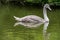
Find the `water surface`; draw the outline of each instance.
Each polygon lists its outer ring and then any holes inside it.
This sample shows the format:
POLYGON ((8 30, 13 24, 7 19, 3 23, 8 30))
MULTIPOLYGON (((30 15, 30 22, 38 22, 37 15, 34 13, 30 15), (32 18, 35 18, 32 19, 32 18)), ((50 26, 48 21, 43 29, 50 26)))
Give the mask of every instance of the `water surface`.
MULTIPOLYGON (((15 27, 13 26, 16 21, 14 19, 13 17, 14 15, 18 17, 22 17, 27 15, 36 15, 39 16, 43 18, 42 8, 36 8, 36 7, 17 7, 17 6, 3 6, 3 7, 0 7, 0 40, 44 40, 44 36, 43 36, 43 28, 44 28, 44 24, 41 25, 42 25, 36 28, 27 28, 25 26, 19 25, 15 27)), ((48 16, 50 20, 47 30, 46 30, 46 35, 48 35, 49 34, 49 36, 46 37, 49 38, 48 40, 60 40, 60 18, 59 17, 60 17, 60 9, 52 9, 52 11, 48 11, 48 16)), ((47 39, 46 40, 47 40, 47 39)))

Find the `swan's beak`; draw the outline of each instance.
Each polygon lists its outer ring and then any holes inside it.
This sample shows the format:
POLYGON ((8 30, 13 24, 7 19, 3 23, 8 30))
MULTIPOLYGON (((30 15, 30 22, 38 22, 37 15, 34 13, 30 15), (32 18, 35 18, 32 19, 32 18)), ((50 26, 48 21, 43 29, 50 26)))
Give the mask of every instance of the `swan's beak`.
POLYGON ((52 9, 49 7, 48 8, 51 12, 52 9))

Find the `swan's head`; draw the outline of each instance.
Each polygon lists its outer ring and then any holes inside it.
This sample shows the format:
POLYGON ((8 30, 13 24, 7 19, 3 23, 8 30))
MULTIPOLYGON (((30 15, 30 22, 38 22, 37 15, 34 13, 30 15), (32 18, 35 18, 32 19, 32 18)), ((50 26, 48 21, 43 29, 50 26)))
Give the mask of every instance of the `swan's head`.
POLYGON ((45 8, 49 9, 50 11, 51 9, 49 4, 45 4, 44 7, 45 8))

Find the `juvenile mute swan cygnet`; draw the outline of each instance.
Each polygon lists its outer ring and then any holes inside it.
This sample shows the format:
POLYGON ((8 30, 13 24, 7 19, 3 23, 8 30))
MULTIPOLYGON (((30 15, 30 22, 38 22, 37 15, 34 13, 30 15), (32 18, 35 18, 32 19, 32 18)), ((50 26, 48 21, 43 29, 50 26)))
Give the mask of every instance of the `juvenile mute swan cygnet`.
MULTIPOLYGON (((29 15, 21 18, 14 16, 15 20, 19 21, 18 22, 29 23, 37 24, 38 22, 39 24, 42 23, 49 22, 49 18, 47 17, 47 13, 46 9, 52 10, 51 9, 49 5, 50 4, 45 4, 43 8, 43 11, 44 19, 38 16, 34 15, 29 15)), ((31 26, 25 25, 29 27, 34 27, 32 26, 31 26)), ((16 23, 15 26, 19 24, 19 23, 16 23)), ((20 24, 21 24, 22 23, 20 23, 20 24)), ((37 26, 36 25, 36 27, 37 27, 37 26)))

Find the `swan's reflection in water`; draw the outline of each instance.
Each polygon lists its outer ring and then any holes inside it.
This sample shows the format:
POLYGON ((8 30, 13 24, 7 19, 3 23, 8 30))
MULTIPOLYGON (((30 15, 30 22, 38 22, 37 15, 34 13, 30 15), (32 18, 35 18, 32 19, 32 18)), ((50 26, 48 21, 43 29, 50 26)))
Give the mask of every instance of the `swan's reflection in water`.
MULTIPOLYGON (((28 28, 37 27, 41 25, 42 24, 43 24, 43 23, 29 23, 20 22, 16 22, 14 26, 19 25, 19 24, 24 26, 28 28)), ((44 25, 43 30, 43 34, 44 40, 49 40, 50 33, 47 32, 47 28, 49 24, 49 22, 48 22, 44 23, 44 25)))
POLYGON ((14 25, 14 26, 19 25, 19 24, 24 26, 28 28, 36 27, 41 25, 42 24, 44 23, 41 23, 37 22, 39 23, 34 23, 22 22, 16 22, 14 25))
POLYGON ((49 22, 45 23, 44 22, 43 34, 44 40, 49 40, 50 35, 51 34, 47 32, 47 28, 49 24, 49 22))

